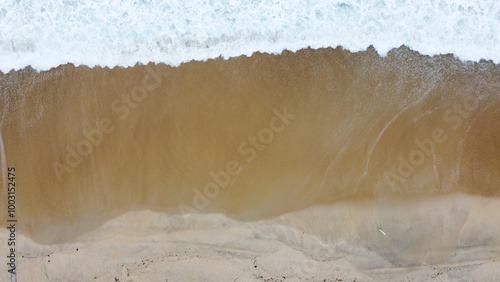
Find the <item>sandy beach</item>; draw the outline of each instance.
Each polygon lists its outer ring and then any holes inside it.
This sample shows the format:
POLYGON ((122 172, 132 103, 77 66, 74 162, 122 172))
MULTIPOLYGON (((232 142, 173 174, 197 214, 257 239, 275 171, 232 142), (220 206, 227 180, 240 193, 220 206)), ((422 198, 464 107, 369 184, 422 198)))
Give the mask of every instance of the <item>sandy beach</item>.
MULTIPOLYGON (((439 281, 494 281, 499 275, 500 185, 500 67, 490 61, 462 62, 451 55, 425 56, 403 46, 382 57, 371 48, 362 52, 351 52, 342 48, 308 49, 274 55, 257 53, 251 56, 190 62, 177 67, 153 63, 126 68, 109 68, 63 65, 42 73, 29 68, 0 75, 1 98, 2 183, 16 181, 17 276, 19 281, 439 281), (15 180, 5 172, 15 166, 15 180)), ((0 220, 6 223, 10 216, 6 209, 0 210, 0 220)), ((7 242, 10 235, 7 229, 2 229, 0 241, 7 242)), ((0 196, 1 203, 9 201, 6 189, 0 196)), ((2 282, 11 279, 6 271, 1 272, 2 282)), ((4 242, 0 246, 2 254, 10 252, 4 242)))
MULTIPOLYGON (((24 236, 20 238, 18 281, 145 281, 216 281, 457 281, 495 281, 499 274, 500 220, 497 215, 500 211, 499 200, 457 193, 445 196, 425 197, 410 201, 398 197, 351 201, 315 207, 284 214, 275 218, 246 223, 220 214, 168 215, 147 210, 131 211, 109 221, 102 226, 69 242, 59 244, 41 245, 24 236)), ((2 282, 10 278, 2 271, 2 282)), ((2 230, 1 239, 7 234, 2 230)))

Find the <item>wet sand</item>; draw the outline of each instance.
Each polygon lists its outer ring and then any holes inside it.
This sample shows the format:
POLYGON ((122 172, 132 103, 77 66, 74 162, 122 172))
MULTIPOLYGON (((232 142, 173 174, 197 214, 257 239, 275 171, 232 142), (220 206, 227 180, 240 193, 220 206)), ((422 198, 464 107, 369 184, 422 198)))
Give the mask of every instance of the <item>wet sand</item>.
MULTIPOLYGON (((92 68, 66 65, 41 73, 28 69, 0 75, 1 138, 7 166, 16 166, 19 233, 40 244, 52 244, 72 242, 110 220, 129 211, 150 210, 170 216, 195 213, 206 215, 219 213, 242 222, 269 220, 286 213, 296 212, 319 205, 333 206, 394 197, 410 205, 424 197, 454 197, 458 194, 497 201, 500 191, 500 67, 489 62, 462 62, 449 55, 427 57, 401 46, 382 58, 372 49, 357 54, 338 49, 303 50, 293 53, 285 51, 280 55, 256 54, 252 56, 187 63, 175 68, 163 65, 138 65, 132 68, 92 68)), ((407 214, 423 220, 426 212, 417 209, 407 214)), ((484 247, 497 247, 498 241, 484 239, 484 247)), ((434 246, 430 237, 426 232, 422 240, 434 246)), ((498 219, 498 215, 485 214, 479 217, 498 219)), ((1 210, 0 219, 6 221, 6 211, 1 210)), ((0 201, 5 202, 7 191, 3 190, 0 201)), ((457 221, 451 230, 458 228, 464 221, 457 221)), ((422 257, 412 257, 408 260, 422 262, 422 257)), ((465 206, 466 214, 477 211, 465 206)), ((370 236, 364 243, 377 243, 370 236)), ((390 221, 391 215, 384 215, 381 220, 390 221)), ((454 249, 459 246, 453 242, 448 248, 454 249)), ((364 222, 350 223, 362 227, 364 222)))

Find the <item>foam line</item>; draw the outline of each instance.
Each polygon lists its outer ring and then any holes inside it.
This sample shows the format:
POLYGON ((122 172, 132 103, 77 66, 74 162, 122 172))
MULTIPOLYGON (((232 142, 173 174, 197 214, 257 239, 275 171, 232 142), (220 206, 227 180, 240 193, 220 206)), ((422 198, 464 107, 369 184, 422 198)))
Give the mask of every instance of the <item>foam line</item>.
POLYGON ((404 45, 428 55, 452 53, 463 60, 489 59, 500 63, 500 2, 492 0, 416 1, 391 0, 363 1, 348 0, 344 1, 214 1, 198 0, 185 2, 180 0, 102 1, 79 1, 75 0, 57 1, 8 0, 0 2, 0 71, 6 72, 23 68, 29 65, 38 70, 45 70, 67 63, 91 66, 133 66, 138 62, 143 63, 154 62, 175 65, 192 60, 204 60, 221 56, 227 58, 257 52, 280 53, 285 49, 293 51, 308 47, 316 48, 341 46, 352 51, 361 51, 372 45, 384 56, 390 49, 404 45))

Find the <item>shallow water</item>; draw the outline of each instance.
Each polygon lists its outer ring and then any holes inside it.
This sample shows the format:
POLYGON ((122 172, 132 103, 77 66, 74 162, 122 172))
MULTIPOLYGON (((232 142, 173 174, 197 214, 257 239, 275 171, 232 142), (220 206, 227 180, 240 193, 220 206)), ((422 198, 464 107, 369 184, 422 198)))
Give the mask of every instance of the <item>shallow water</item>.
MULTIPOLYGON (((421 194, 445 194, 459 191, 496 198, 500 193, 500 68, 491 62, 463 63, 450 55, 427 57, 401 46, 382 58, 372 49, 357 53, 336 49, 302 50, 295 53, 285 51, 281 55, 255 54, 251 56, 186 63, 177 68, 154 64, 112 69, 65 65, 43 72, 27 69, 1 74, 0 85, 3 147, 7 166, 16 166, 17 173, 20 231, 39 242, 63 242, 92 229, 127 210, 144 208, 172 213, 199 212, 221 212, 242 220, 256 220, 302 209, 317 204, 361 199, 390 194, 402 195, 409 201, 421 194)), ((2 208, 1 221, 7 218, 2 208)))

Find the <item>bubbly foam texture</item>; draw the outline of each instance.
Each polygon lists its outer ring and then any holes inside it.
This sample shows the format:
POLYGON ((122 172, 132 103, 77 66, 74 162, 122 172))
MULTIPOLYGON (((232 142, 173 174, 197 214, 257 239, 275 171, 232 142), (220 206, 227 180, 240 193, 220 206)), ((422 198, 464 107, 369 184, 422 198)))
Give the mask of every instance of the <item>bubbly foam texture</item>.
POLYGON ((341 46, 352 51, 364 50, 372 44, 382 56, 391 49, 403 45, 427 55, 452 53, 462 60, 492 59, 496 63, 500 62, 500 3, 493 0, 416 1, 394 0, 362 1, 349 0, 341 1, 233 1, 197 0, 188 2, 179 0, 95 1, 78 1, 72 0, 54 1, 8 0, 0 2, 0 71, 6 72, 23 68, 30 65, 37 70, 45 70, 67 63, 92 66, 132 66, 138 63, 157 62, 175 66, 190 60, 204 60, 221 56, 225 58, 251 54, 255 52, 279 53, 285 49, 293 51, 308 47, 316 48, 341 46))

